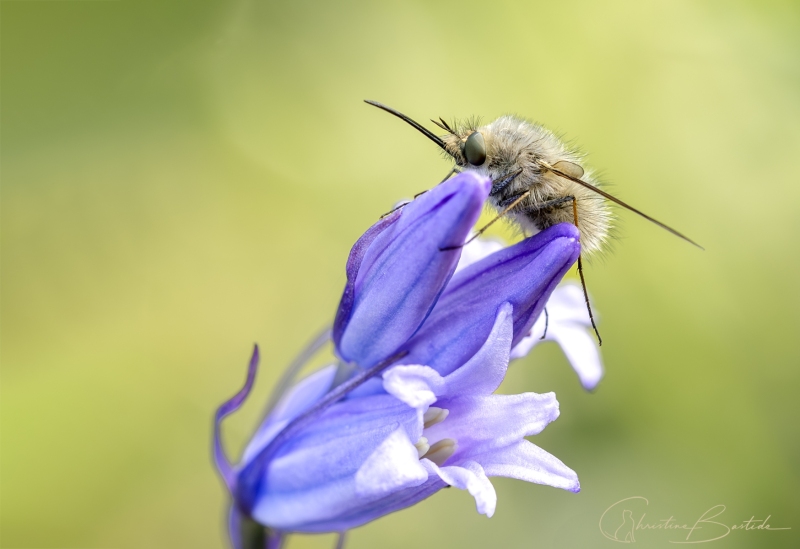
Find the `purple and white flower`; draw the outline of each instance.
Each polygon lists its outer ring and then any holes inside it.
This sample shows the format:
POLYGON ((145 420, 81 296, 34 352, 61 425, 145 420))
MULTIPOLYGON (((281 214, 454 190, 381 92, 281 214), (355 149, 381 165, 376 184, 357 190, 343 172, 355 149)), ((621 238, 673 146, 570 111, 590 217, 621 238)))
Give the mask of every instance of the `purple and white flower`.
POLYGON ((524 342, 559 281, 579 256, 578 232, 572 225, 557 225, 515 245, 500 250, 457 271, 461 245, 477 219, 490 188, 490 180, 466 172, 442 184, 374 225, 354 246, 347 264, 347 283, 334 325, 333 338, 340 363, 317 371, 287 392, 253 437, 237 467, 226 460, 219 438, 219 421, 240 406, 252 387, 258 357, 254 355, 245 387, 219 409, 215 419, 215 460, 234 499, 234 524, 243 516, 282 533, 342 531, 411 505, 450 485, 465 489, 474 496, 479 512, 492 516, 497 500, 488 476, 506 476, 576 491, 580 490, 576 474, 557 459, 523 438, 537 433, 558 416, 558 404, 552 394, 494 395, 506 372, 512 349, 524 342))
MULTIPOLYGON (((323 411, 306 427, 293 434, 272 457, 257 485, 244 487, 258 492, 247 498, 254 503, 246 512, 256 521, 281 531, 302 532, 344 531, 415 503, 450 485, 467 490, 474 496, 478 511, 491 517, 494 512, 497 498, 488 476, 507 476, 578 492, 578 476, 560 461, 523 438, 538 433, 559 415, 555 394, 494 395, 506 372, 513 330, 511 306, 504 303, 485 343, 469 361, 445 377, 429 366, 409 365, 391 367, 381 378, 387 393, 341 400, 323 411)), ((277 433, 326 394, 335 374, 335 366, 329 366, 304 379, 286 396, 244 452, 243 467, 255 460, 277 433)))

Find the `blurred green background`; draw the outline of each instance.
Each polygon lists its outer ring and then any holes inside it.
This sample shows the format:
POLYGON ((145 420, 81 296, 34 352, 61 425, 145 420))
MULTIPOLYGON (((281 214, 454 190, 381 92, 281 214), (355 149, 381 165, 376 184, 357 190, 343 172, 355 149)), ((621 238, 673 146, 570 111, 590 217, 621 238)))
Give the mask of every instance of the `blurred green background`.
MULTIPOLYGON (((556 346, 545 344, 512 368, 503 391, 557 391, 563 415, 533 440, 578 471, 584 490, 579 494, 497 478, 498 510, 492 520, 476 514, 470 495, 454 489, 352 532, 348 547, 613 547, 597 528, 600 515, 612 503, 630 496, 648 497, 647 519, 692 522, 713 505, 728 506, 720 521, 734 525, 753 516, 793 530, 734 532, 711 547, 800 547, 800 372, 800 294, 798 153, 800 145, 800 6, 796 1, 428 2, 84 1, 6 1, 2 2, 2 343, 0 543, 4 548, 224 547, 223 513, 226 497, 208 457, 213 408, 239 388, 253 341, 261 344, 263 361, 256 391, 244 410, 224 424, 231 451, 242 447, 279 372, 334 312, 343 285, 345 256, 358 235, 398 199, 432 186, 450 168, 431 143, 401 122, 362 103, 365 98, 383 101, 418 119, 520 113, 565 134, 586 150, 619 196, 703 243, 705 253, 622 211, 620 243, 586 272, 601 320, 607 376, 593 395, 584 392, 556 346)), ((635 538, 640 547, 666 547, 680 535, 646 531, 635 538)), ((288 544, 291 549, 331 547, 333 536, 297 536, 288 544)))

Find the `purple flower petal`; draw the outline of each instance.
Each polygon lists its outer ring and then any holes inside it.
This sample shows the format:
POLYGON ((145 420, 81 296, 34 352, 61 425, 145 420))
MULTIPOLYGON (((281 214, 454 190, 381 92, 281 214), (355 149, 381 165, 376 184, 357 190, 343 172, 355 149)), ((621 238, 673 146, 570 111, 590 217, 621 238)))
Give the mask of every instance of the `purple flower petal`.
POLYGON ((491 332, 481 348, 464 364, 446 376, 447 389, 448 395, 487 395, 493 393, 501 384, 505 376, 509 363, 509 353, 513 337, 513 306, 507 302, 500 305, 491 332))
POLYGON ((410 353, 402 362, 413 364, 429 364, 445 376, 466 362, 482 346, 494 323, 499 303, 508 302, 513 306, 513 346, 527 334, 555 287, 580 254, 579 234, 574 225, 563 223, 551 227, 524 241, 495 253, 461 271, 454 276, 420 331, 404 347, 410 353))
POLYGON ((444 390, 446 383, 439 373, 427 366, 419 365, 405 365, 393 368, 385 373, 383 386, 388 393, 409 406, 416 409, 424 409, 433 404, 444 390))
POLYGON ((233 549, 244 549, 242 531, 242 524, 243 518, 240 511, 234 503, 231 506, 229 510, 227 523, 229 536, 233 549))
POLYGON ((383 375, 385 391, 412 407, 421 409, 431 405, 442 395, 489 395, 498 388, 504 377, 508 366, 512 329, 512 308, 510 304, 505 303, 501 305, 491 332, 481 348, 464 365, 445 377, 429 366, 413 365, 404 365, 391 368, 383 375))
POLYGON ((363 259, 375 239, 400 219, 403 210, 398 210, 381 219, 368 229, 353 246, 348 257, 345 268, 347 280, 332 329, 332 337, 335 342, 339 341, 350 318, 355 298, 355 286, 363 259))
POLYGON ((368 499, 355 499, 351 501, 361 504, 353 507, 340 508, 340 513, 333 517, 315 522, 311 522, 300 525, 295 531, 310 533, 335 532, 347 530, 357 527, 393 512, 409 507, 429 497, 441 489, 447 486, 438 476, 429 476, 428 480, 418 486, 402 489, 376 500, 368 499))
POLYGON ((386 394, 342 401, 327 410, 313 422, 301 429, 281 446, 261 473, 263 480, 259 497, 267 493, 301 490, 343 475, 354 474, 368 456, 399 426, 403 426, 414 441, 421 435, 421 429, 417 424, 416 411, 386 394))
POLYGON ((458 466, 450 466, 438 467, 427 459, 423 462, 446 483, 451 486, 468 491, 475 499, 477 511, 489 517, 493 516, 496 508, 497 496, 494 488, 481 465, 473 460, 462 463, 458 466))
POLYGON ((347 269, 348 280, 334 325, 333 337, 338 352, 342 358, 367 368, 393 353, 414 334, 425 319, 454 271, 460 255, 460 249, 443 251, 439 248, 461 245, 477 219, 491 186, 489 179, 465 172, 432 189, 371 229, 353 247, 347 269))
POLYGON ((459 447, 452 460, 473 459, 473 456, 492 449, 501 448, 517 442, 524 437, 540 433, 547 425, 559 416, 559 407, 553 392, 544 394, 528 393, 512 395, 458 396, 443 399, 437 402, 435 406, 448 409, 450 413, 448 420, 425 430, 425 435, 432 440, 451 438, 458 441, 459 447))
POLYGON ((355 474, 356 492, 359 496, 369 498, 382 497, 401 489, 420 485, 428 479, 428 473, 420 463, 417 450, 409 440, 406 432, 401 427, 387 437, 381 444, 367 459, 355 474))
POLYGON ((424 483, 428 476, 419 464, 415 448, 410 440, 418 440, 422 430, 415 411, 387 394, 338 402, 280 447, 264 471, 260 491, 254 498, 252 516, 260 522, 281 530, 308 531, 311 524, 322 524, 352 512, 385 496, 391 487, 395 491, 424 483), (371 489, 367 485, 370 481, 374 484, 371 489))
POLYGON ((487 476, 503 476, 540 484, 545 484, 574 492, 580 492, 580 486, 576 473, 565 465, 559 459, 526 440, 522 440, 516 444, 478 456, 472 458, 482 463, 487 476))
POLYGON ((224 417, 239 409, 251 391, 254 382, 259 360, 259 351, 257 346, 255 346, 249 363, 247 377, 243 388, 227 401, 222 404, 216 411, 214 419, 213 452, 214 460, 218 470, 231 493, 234 490, 236 482, 236 474, 223 449, 221 439, 221 422, 224 417))
POLYGON ((594 337, 584 326, 576 325, 562 325, 552 335, 545 338, 555 340, 562 349, 568 361, 578 376, 583 388, 590 391, 594 390, 603 377, 603 367, 598 346, 594 337))

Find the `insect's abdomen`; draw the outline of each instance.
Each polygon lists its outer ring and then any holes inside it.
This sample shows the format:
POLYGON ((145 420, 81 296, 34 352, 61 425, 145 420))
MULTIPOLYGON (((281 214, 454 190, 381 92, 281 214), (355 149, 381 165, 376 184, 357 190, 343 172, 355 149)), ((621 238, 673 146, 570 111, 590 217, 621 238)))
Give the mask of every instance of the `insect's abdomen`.
MULTIPOLYGON (((609 209, 603 198, 577 185, 560 185, 557 193, 550 192, 546 192, 537 193, 533 187, 531 196, 509 212, 509 217, 519 225, 528 236, 559 223, 576 223, 572 202, 568 197, 575 196, 578 216, 577 224, 581 237, 582 254, 590 255, 600 250, 608 238, 612 217, 609 209), (542 204, 558 200, 562 203, 557 205, 543 208, 542 204)), ((499 213, 503 208, 499 207, 503 197, 490 200, 499 213)))

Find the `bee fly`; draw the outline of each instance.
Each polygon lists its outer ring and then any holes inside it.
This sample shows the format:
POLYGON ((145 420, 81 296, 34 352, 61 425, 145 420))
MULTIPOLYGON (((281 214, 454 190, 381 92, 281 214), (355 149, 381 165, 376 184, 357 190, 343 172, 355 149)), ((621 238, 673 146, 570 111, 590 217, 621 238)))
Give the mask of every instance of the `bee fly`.
MULTIPOLYGON (((534 234, 553 225, 564 222, 573 222, 580 232, 581 255, 589 256, 601 250, 608 239, 612 216, 607 200, 639 215, 675 235, 702 249, 700 245, 674 229, 620 200, 598 187, 598 182, 580 164, 582 156, 569 147, 550 130, 515 116, 505 115, 486 125, 478 126, 476 122, 457 123, 452 126, 442 119, 430 121, 447 133, 440 137, 402 113, 375 101, 365 100, 370 104, 404 120, 431 140, 453 159, 455 165, 444 179, 464 170, 471 170, 490 178, 493 183, 487 201, 500 213, 465 243, 476 238, 501 217, 508 216, 527 234, 534 234)), ((584 279, 581 256, 578 257, 578 270, 590 319, 598 340, 602 344, 590 307, 584 279)))

